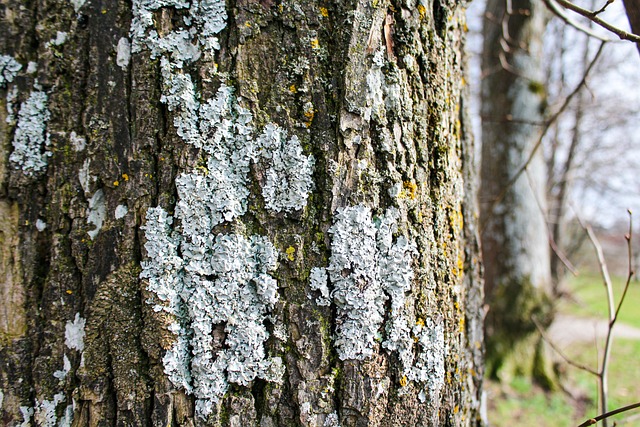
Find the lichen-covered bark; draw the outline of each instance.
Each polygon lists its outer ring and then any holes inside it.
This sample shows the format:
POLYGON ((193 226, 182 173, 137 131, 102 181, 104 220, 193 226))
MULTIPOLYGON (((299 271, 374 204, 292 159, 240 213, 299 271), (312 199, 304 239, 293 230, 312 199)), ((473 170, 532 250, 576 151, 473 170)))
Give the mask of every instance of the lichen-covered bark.
MULTIPOLYGON (((206 419, 200 418, 194 397, 168 379, 162 358, 173 348, 177 336, 169 330, 176 317, 157 307, 159 296, 149 289, 148 275, 143 274, 148 236, 143 229, 149 208, 159 207, 181 219, 175 182, 180 173, 207 172, 206 154, 180 136, 175 119, 182 111, 168 103, 162 59, 145 48, 127 58, 123 50, 131 36, 131 2, 2 1, 1 54, 12 56, 23 68, 0 91, 0 173, 0 218, 2 298, 0 305, 0 415, 5 424, 101 426, 122 425, 326 426, 478 425, 482 374, 482 301, 475 222, 473 151, 464 104, 464 6, 453 2, 400 0, 352 1, 226 1, 227 25, 217 36, 220 46, 179 69, 194 81, 199 103, 216 97, 223 84, 232 89, 240 107, 249 110, 256 133, 273 125, 299 140, 304 154, 313 156, 313 189, 308 196, 278 211, 265 202, 266 160, 250 163, 246 212, 215 225, 212 232, 248 237, 260 235, 276 248, 278 296, 265 324, 271 334, 264 346, 268 355, 282 358, 285 370, 281 384, 256 377, 247 386, 232 383, 206 419), (415 364, 420 367, 420 346, 435 346, 432 354, 442 357, 442 376, 432 363, 421 375, 401 364, 398 351, 391 351, 383 324, 364 357, 342 358, 335 341, 343 321, 334 294, 324 306, 308 280, 312 268, 331 268, 339 212, 367 207, 371 225, 398 216, 389 244, 406 240, 412 278, 402 305, 415 345, 415 364), (40 148, 48 164, 43 172, 26 173, 22 165, 10 162, 19 110, 34 90, 46 93, 48 145, 40 148), (438 353, 436 330, 444 337, 438 353), (17 87, 16 100, 7 95, 17 87)), ((162 38, 178 28, 186 14, 179 2, 162 2, 153 12, 153 27, 162 38)), ((395 317, 383 279, 382 306, 375 307, 387 323, 395 317)), ((224 347, 225 325, 216 325, 210 333, 224 347)), ((329 291, 335 291, 339 276, 354 273, 346 268, 328 281, 329 291)), ((386 253, 379 242, 372 259, 386 253)))
POLYGON ((546 211, 546 171, 541 149, 527 162, 539 139, 544 107, 544 87, 542 83, 542 38, 546 22, 544 5, 526 0, 511 3, 510 9, 505 1, 492 0, 487 3, 484 33, 482 103, 482 182, 480 190, 483 258, 484 262, 486 299, 490 308, 486 320, 487 342, 487 366, 492 376, 507 376, 517 373, 537 376, 539 380, 549 381, 549 373, 541 362, 540 340, 533 318, 543 325, 550 321, 551 304, 548 296, 551 285, 548 231, 545 219, 546 211))

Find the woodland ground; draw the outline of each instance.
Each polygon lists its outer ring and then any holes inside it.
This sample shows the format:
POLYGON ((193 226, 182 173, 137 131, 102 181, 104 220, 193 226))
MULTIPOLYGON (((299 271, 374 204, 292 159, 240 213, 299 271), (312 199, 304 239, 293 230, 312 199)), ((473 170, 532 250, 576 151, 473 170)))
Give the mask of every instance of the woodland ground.
MULTIPOLYGON (((561 374, 563 390, 547 392, 524 378, 515 378, 507 384, 501 384, 491 381, 486 381, 488 415, 491 426, 577 426, 586 419, 596 415, 598 394, 595 376, 568 365, 561 357, 555 355, 554 360, 561 374)), ((567 296, 559 302, 557 319, 548 332, 553 342, 575 361, 597 369, 602 354, 606 332, 607 303, 605 289, 594 260, 590 260, 579 267, 579 276, 568 278, 564 286, 567 296)), ((618 321, 615 326, 609 377, 609 410, 640 401, 640 282, 632 281, 618 321)), ((602 238, 614 282, 614 298, 619 301, 626 278, 626 264, 628 259, 624 239, 612 238, 608 239, 602 238)), ((624 413, 614 419, 618 425, 640 426, 640 410, 624 413)))

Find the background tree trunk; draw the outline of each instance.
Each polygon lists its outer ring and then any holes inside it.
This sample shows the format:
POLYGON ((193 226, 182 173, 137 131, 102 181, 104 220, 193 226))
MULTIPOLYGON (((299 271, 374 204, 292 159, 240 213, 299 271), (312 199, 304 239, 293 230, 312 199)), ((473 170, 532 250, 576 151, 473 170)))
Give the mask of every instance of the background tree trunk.
POLYGON ((545 99, 542 64, 542 39, 546 23, 544 4, 526 0, 509 2, 501 0, 488 0, 484 30, 482 105, 482 157, 480 198, 481 202, 482 248, 485 271, 485 286, 486 300, 490 308, 486 320, 487 344, 487 366, 492 376, 509 375, 514 373, 531 374, 548 384, 549 375, 541 361, 540 344, 532 318, 537 317, 541 324, 549 323, 551 303, 548 296, 551 286, 548 232, 546 221, 546 171, 542 151, 538 150, 526 167, 525 171, 518 176, 539 139, 545 99))
MULTIPOLYGON (((147 1, 101 1, 3 0, 0 39, 4 64, 0 116, 0 218, 2 294, 0 301, 0 414, 4 425, 73 426, 149 425, 304 426, 480 425, 479 411, 482 376, 482 298, 475 225, 473 148, 464 106, 464 8, 450 1, 238 1, 215 2, 147 1), (222 372, 223 395, 206 395, 198 358, 232 353, 231 333, 251 329, 231 316, 222 321, 204 316, 214 305, 199 305, 193 281, 220 283, 223 270, 199 274, 190 270, 194 238, 218 235, 215 246, 202 246, 211 265, 225 238, 252 243, 251 268, 261 268, 260 254, 274 247, 278 263, 241 289, 264 302, 255 328, 269 334, 251 350, 265 353, 261 367, 282 360, 283 376, 260 372, 234 380, 231 363, 222 372), (218 176, 220 162, 236 162, 247 146, 258 143, 243 174, 218 176), (176 186, 176 181, 202 180, 213 186, 237 178, 227 191, 176 186), (176 353, 186 357, 184 383, 166 362, 176 353), (229 198, 218 212, 202 201, 215 193, 229 198), (188 235, 189 220, 209 222, 205 233, 188 235), (167 297, 156 288, 172 280, 182 286, 167 297), (242 140, 226 154, 206 147, 242 140), (246 189, 246 194, 232 206, 231 193, 246 189), (170 251, 179 268, 171 272, 166 256, 170 251), (162 214, 174 216, 174 222, 158 226, 162 214), (302 178, 311 164, 313 188, 302 178), (277 280, 277 295, 263 293, 277 280), (181 337, 188 337, 184 353, 178 353, 181 337), (359 325, 374 331, 361 339, 359 325), (231 124, 224 135, 213 128, 231 124), (371 246, 349 248, 351 241, 371 246), (216 115, 229 104, 228 116, 216 115), (324 267, 330 281, 320 280, 324 267), (405 334, 394 342, 394 330, 405 334), (208 321, 200 331, 199 316, 208 321), (273 153, 264 148, 275 140, 273 153), (190 217, 190 208, 204 213, 190 217), (298 149, 294 160, 286 155, 298 149)), ((207 298, 221 298, 223 290, 214 290, 207 298)), ((239 251, 224 262, 239 262, 239 251)))

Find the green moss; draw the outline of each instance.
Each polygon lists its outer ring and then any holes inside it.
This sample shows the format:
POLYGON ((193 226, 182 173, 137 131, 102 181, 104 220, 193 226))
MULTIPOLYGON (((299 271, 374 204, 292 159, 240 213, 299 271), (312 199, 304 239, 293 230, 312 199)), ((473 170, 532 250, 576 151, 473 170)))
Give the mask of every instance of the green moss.
POLYGON ((524 277, 520 281, 514 280, 497 286, 491 298, 492 304, 486 320, 487 337, 486 342, 486 355, 487 371, 490 378, 499 379, 508 379, 516 375, 530 376, 543 387, 554 388, 553 376, 545 356, 542 340, 533 319, 545 328, 553 321, 554 310, 552 302, 548 295, 540 289, 533 286, 529 277, 524 277))
POLYGON ((542 82, 534 81, 536 80, 531 80, 528 85, 528 89, 533 93, 540 95, 544 95, 546 94, 546 90, 545 86, 542 82))

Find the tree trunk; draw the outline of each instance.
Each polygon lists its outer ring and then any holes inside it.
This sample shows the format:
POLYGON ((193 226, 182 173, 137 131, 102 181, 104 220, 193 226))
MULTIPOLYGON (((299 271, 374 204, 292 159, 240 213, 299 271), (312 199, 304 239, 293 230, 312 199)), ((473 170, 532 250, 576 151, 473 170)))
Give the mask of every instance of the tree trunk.
POLYGON ((169 0, 99 1, 3 0, 2 30, 0 208, 2 251, 0 406, 4 425, 110 426, 115 425, 332 426, 481 425, 479 406, 482 378, 482 294, 475 224, 473 150, 464 103, 464 8, 451 2, 379 1, 193 1, 169 0))
MULTIPOLYGON (((640 34, 640 0, 624 0, 625 9, 632 32, 637 35, 640 34)), ((639 52, 640 54, 640 44, 635 44, 639 52)))
POLYGON ((548 373, 541 364, 540 344, 533 318, 544 324, 550 319, 550 302, 548 295, 551 285, 548 231, 545 219, 546 207, 546 171, 541 149, 526 163, 539 139, 545 99, 542 63, 542 39, 546 22, 544 4, 526 0, 507 2, 500 0, 490 0, 487 4, 484 37, 482 104, 482 157, 480 198, 481 202, 482 248, 485 271, 485 292, 489 310, 486 321, 487 342, 487 365, 490 375, 497 377, 518 373, 535 376, 548 383, 548 373))

